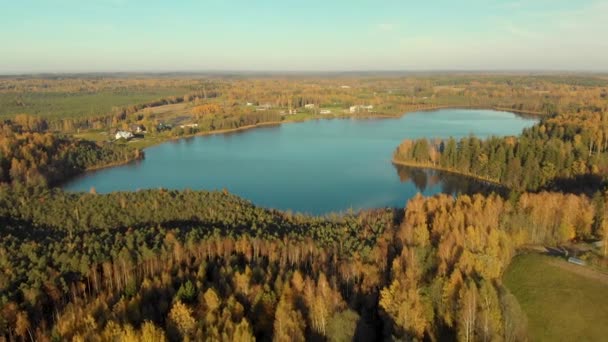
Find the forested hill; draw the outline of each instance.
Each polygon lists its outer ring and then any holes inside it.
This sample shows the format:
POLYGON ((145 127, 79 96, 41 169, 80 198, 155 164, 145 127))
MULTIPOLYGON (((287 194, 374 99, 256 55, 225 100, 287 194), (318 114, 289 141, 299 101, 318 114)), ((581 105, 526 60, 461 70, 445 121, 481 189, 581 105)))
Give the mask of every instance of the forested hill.
POLYGON ((574 113, 559 114, 544 118, 536 125, 523 131, 519 137, 492 137, 483 141, 473 136, 461 139, 435 140, 422 139, 416 140, 405 140, 395 151, 394 158, 396 162, 427 167, 435 167, 481 178, 496 182, 518 190, 537 190, 541 188, 592 194, 605 186, 608 175, 608 111, 594 110, 585 110, 574 113))
POLYGON ((530 243, 549 244, 608 235, 606 196, 594 198, 556 193, 527 194, 507 201, 496 195, 420 197, 411 200, 405 212, 390 210, 365 211, 358 214, 320 218, 290 214, 259 208, 235 196, 221 192, 151 190, 132 193, 94 194, 67 194, 60 191, 4 185, 0 190, 1 225, 0 244, 0 333, 10 339, 106 340, 119 339, 150 340, 213 339, 242 341, 254 339, 269 340, 350 339, 354 336, 368 340, 393 337, 438 339, 471 336, 484 340, 524 338, 526 326, 516 301, 501 284, 500 277, 518 247, 530 243), (485 318, 473 324, 471 312, 485 318))

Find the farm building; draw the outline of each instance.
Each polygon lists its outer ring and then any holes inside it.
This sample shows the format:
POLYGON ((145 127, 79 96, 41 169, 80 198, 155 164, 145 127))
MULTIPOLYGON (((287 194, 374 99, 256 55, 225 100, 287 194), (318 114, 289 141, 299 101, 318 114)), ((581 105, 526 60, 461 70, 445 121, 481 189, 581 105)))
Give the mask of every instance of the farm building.
POLYGON ((365 111, 370 111, 374 109, 373 105, 354 105, 349 108, 349 112, 352 113, 362 112, 365 111))
POLYGON ((569 257, 568 260, 568 262, 582 266, 584 266, 586 265, 585 261, 582 260, 575 257, 569 257))
POLYGON ((124 131, 120 130, 116 132, 115 138, 116 140, 123 139, 128 140, 134 137, 133 133, 132 133, 129 131, 124 131))
POLYGON ((266 103, 266 104, 258 106, 257 108, 256 106, 256 111, 265 111, 273 107, 272 106, 272 105, 268 103, 266 103))

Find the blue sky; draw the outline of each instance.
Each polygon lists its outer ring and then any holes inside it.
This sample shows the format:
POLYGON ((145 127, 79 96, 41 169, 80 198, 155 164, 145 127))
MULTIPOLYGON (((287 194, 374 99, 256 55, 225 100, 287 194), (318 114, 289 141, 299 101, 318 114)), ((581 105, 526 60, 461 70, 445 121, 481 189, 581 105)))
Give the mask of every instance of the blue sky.
POLYGON ((0 73, 41 72, 259 70, 319 71, 342 70, 523 70, 591 70, 608 71, 608 0, 490 0, 380 1, 354 0, 346 1, 194 0, 159 1, 155 0, 0 0, 0 41, 3 47, 0 53, 0 73))

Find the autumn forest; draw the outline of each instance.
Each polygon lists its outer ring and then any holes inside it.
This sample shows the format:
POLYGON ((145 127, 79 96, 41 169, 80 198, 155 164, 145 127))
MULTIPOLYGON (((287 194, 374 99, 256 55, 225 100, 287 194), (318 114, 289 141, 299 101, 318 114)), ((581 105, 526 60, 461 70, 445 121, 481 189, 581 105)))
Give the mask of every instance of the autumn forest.
POLYGON ((604 75, 452 74, 376 75, 338 74, 334 75, 248 76, 220 75, 88 75, 0 77, 0 341, 349 341, 396 340, 411 341, 527 341, 533 322, 525 306, 502 279, 515 258, 532 250, 586 248, 575 256, 603 275, 608 269, 608 78, 604 75), (403 140, 391 156, 394 164, 448 172, 497 186, 505 191, 416 196, 399 208, 369 208, 359 211, 315 216, 263 208, 226 191, 152 189, 129 192, 68 192, 59 188, 63 182, 88 171, 120 165, 145 158, 145 148, 177 138, 309 120, 373 118, 377 120, 442 108, 479 108, 500 110, 538 118, 538 122, 515 136, 403 140), (119 132, 133 133, 120 139, 119 132))

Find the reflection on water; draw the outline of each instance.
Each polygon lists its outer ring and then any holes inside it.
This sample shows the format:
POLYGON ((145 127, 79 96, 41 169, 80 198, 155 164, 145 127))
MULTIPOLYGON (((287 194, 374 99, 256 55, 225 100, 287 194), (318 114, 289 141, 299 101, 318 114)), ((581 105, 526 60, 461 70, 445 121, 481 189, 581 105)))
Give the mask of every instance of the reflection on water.
POLYGON ((412 167, 400 165, 394 165, 400 180, 403 183, 412 182, 420 193, 427 193, 429 189, 439 188, 441 193, 452 194, 470 194, 477 193, 488 194, 494 192, 503 195, 507 192, 505 188, 498 185, 483 181, 474 178, 439 170, 412 167))

